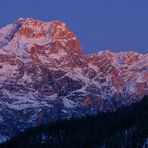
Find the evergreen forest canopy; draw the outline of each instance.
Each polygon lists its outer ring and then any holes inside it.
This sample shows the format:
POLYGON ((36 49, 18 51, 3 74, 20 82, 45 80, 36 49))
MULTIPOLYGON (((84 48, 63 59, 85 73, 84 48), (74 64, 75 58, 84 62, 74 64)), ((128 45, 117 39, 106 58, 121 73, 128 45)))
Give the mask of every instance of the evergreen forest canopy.
POLYGON ((148 98, 146 95, 141 101, 134 104, 117 110, 116 112, 100 113, 97 115, 67 120, 58 121, 50 123, 46 125, 42 125, 35 128, 29 129, 23 133, 0 145, 0 148, 95 148, 106 147, 115 148, 126 147, 133 148, 148 147, 148 98), (147 145, 146 143, 147 140, 147 145))

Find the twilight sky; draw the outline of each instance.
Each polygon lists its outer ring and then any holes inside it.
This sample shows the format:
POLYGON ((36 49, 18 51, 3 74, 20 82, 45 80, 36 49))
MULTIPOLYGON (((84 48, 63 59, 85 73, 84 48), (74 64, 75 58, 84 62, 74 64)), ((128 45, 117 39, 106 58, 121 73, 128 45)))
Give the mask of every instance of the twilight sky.
POLYGON ((124 51, 133 50, 137 51, 141 53, 148 53, 148 0, 0 0, 0 27, 4 26, 9 23, 14 22, 20 17, 30 17, 44 21, 60 20, 66 22, 70 28, 75 34, 79 40, 83 49, 84 49, 85 53, 89 53, 96 52, 100 50, 110 49, 112 51, 124 51))

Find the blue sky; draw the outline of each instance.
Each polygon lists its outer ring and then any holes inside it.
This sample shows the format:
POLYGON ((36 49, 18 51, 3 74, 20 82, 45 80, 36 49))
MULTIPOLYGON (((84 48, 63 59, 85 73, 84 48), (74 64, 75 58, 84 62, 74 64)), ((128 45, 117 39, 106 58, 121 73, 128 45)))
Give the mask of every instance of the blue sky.
POLYGON ((100 50, 110 49, 112 51, 124 51, 133 50, 137 51, 141 53, 147 53, 148 49, 148 0, 0 0, 0 27, 4 26, 9 23, 13 22, 20 17, 30 17, 45 21, 60 20, 66 22, 70 28, 75 34, 80 41, 82 47, 86 53, 96 52, 100 50))

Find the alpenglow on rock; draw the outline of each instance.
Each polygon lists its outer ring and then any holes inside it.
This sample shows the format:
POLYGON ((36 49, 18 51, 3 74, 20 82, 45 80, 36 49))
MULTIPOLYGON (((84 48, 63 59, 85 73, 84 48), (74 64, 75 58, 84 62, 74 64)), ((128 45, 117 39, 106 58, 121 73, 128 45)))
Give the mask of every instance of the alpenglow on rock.
POLYGON ((95 114, 101 111, 113 111, 120 107, 131 104, 142 99, 143 96, 148 94, 148 54, 143 55, 132 51, 115 53, 108 51, 99 51, 98 54, 84 55, 79 43, 74 34, 70 31, 65 23, 59 21, 45 22, 40 21, 29 18, 28 19, 20 18, 14 23, 0 29, 0 138, 1 142, 30 127, 56 120, 73 117, 80 117, 89 114, 95 114))

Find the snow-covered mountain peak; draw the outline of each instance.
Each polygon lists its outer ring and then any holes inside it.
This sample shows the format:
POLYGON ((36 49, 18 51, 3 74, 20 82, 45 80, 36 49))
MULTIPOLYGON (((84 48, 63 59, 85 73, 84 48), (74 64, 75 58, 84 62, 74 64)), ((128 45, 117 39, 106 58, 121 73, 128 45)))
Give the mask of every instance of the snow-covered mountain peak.
POLYGON ((80 46, 79 42, 73 33, 68 28, 65 24, 59 21, 45 22, 40 21, 29 18, 28 19, 20 18, 14 23, 0 29, 0 132, 0 139, 7 137, 9 138, 13 136, 19 131, 21 131, 29 127, 60 119, 83 116, 87 114, 95 114, 100 111, 113 111, 120 107, 131 104, 142 99, 144 95, 148 95, 148 54, 143 55, 132 51, 115 53, 110 51, 100 51, 98 54, 84 55, 80 46))
POLYGON ((41 47, 43 49, 47 48, 51 51, 48 53, 56 53, 60 51, 61 49, 69 53, 73 52, 77 52, 82 53, 82 50, 80 46, 79 42, 73 33, 71 32, 66 24, 62 22, 57 20, 49 22, 45 22, 37 20, 30 18, 20 18, 15 23, 0 29, 0 36, 1 34, 0 41, 0 48, 4 47, 9 53, 10 54, 16 54, 21 56, 23 54, 30 52, 31 48, 37 45, 41 47))

